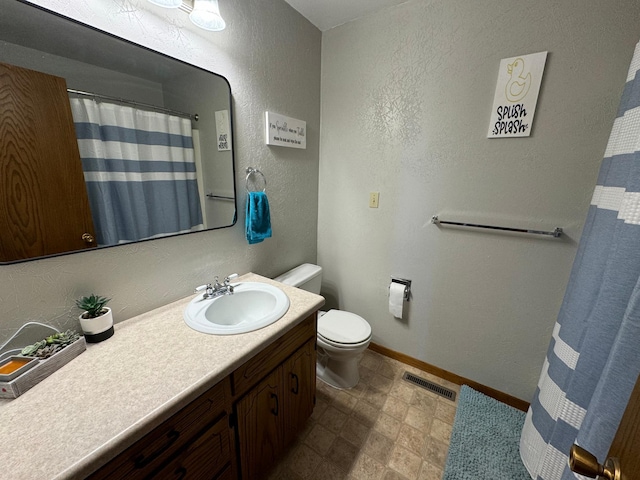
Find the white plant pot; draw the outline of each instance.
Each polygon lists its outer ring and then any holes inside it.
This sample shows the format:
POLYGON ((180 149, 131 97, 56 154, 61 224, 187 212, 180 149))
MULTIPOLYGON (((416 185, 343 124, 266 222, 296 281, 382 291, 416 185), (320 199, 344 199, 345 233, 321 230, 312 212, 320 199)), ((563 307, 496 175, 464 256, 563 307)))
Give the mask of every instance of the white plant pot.
POLYGON ((83 318, 84 313, 79 316, 80 324, 87 342, 92 343, 97 343, 109 338, 114 334, 113 321, 113 317, 111 308, 105 307, 107 311, 105 314, 95 318, 83 318))

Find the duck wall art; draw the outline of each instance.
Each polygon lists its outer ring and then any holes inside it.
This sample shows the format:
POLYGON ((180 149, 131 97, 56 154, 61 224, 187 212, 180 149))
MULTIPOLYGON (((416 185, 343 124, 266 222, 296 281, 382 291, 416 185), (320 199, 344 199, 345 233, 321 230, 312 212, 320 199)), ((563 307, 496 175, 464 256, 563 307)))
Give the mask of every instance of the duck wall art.
POLYGON ((507 65, 507 71, 510 77, 505 88, 505 97, 511 102, 518 102, 526 96, 531 86, 531 72, 525 72, 525 63, 522 58, 518 58, 512 63, 507 65))
POLYGON ((546 60, 547 52, 541 52, 533 54, 525 55, 503 59, 500 64, 489 129, 487 138, 522 137, 530 135, 546 60))

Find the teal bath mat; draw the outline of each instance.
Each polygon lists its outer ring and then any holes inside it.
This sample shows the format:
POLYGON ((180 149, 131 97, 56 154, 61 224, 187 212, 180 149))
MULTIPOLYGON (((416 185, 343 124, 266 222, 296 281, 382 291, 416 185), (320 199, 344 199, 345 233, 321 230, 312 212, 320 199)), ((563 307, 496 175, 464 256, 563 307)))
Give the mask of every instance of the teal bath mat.
POLYGON ((525 413, 478 392, 465 385, 461 389, 453 427, 443 480, 532 480, 521 461, 519 451, 519 440, 525 417, 525 413))

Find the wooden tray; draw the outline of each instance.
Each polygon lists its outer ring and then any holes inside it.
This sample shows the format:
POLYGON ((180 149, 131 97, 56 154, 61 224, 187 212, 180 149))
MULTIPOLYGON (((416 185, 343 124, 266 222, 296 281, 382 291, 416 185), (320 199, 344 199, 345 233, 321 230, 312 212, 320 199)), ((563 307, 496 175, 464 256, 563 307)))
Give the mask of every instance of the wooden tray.
POLYGON ((84 337, 82 336, 77 340, 63 349, 47 359, 41 360, 32 368, 28 370, 13 380, 6 382, 0 382, 0 398, 11 399, 16 398, 25 392, 86 350, 86 343, 84 337))

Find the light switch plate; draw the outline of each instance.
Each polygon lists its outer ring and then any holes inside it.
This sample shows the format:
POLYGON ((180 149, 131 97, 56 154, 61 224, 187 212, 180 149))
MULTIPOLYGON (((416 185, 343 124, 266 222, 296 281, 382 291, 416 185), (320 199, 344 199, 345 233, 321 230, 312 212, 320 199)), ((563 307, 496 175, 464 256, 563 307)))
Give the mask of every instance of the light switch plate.
POLYGON ((369 207, 372 208, 378 208, 379 204, 379 192, 371 192, 370 194, 369 203, 369 207))

